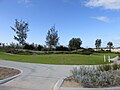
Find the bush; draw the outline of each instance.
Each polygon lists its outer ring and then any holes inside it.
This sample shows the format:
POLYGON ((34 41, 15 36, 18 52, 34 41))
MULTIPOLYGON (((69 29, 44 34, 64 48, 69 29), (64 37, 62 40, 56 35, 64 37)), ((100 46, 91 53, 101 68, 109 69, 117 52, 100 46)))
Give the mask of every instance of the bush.
POLYGON ((105 71, 116 70, 120 69, 120 64, 114 64, 110 65, 108 64, 106 65, 99 65, 97 68, 97 70, 101 71, 105 71))
POLYGON ((43 47, 42 45, 33 44, 35 43, 30 44, 26 43, 23 48, 24 49, 31 50, 35 50, 40 51, 44 48, 43 47))
POLYGON ((40 51, 44 48, 43 47, 42 45, 38 45, 37 48, 38 51, 40 51))
POLYGON ((27 44, 24 44, 26 45, 22 48, 24 49, 33 50, 35 49, 34 45, 30 44, 31 45, 27 44))
POLYGON ((103 72, 103 71, 98 70, 94 68, 86 67, 80 67, 79 69, 75 68, 71 71, 72 73, 72 75, 75 81, 79 83, 83 86, 89 88, 103 87, 107 87, 118 86, 120 85, 120 79, 119 75, 116 74, 118 73, 114 74, 114 72, 106 71, 103 72))
POLYGON ((32 55, 33 53, 29 51, 21 51, 13 49, 10 49, 5 52, 7 53, 15 54, 24 55, 32 55))
POLYGON ((5 51, 7 52, 6 53, 16 54, 20 51, 13 49, 9 49, 5 51))
POLYGON ((113 70, 115 70, 119 69, 119 65, 117 64, 113 64, 112 66, 113 70))
POLYGON ((112 66, 108 64, 106 65, 99 65, 97 68, 97 70, 102 71, 107 71, 112 70, 112 66))
POLYGON ((56 47, 56 51, 69 51, 69 48, 61 45, 56 47))
POLYGON ((93 53, 95 51, 91 49, 85 49, 80 53, 84 55, 89 55, 93 53))

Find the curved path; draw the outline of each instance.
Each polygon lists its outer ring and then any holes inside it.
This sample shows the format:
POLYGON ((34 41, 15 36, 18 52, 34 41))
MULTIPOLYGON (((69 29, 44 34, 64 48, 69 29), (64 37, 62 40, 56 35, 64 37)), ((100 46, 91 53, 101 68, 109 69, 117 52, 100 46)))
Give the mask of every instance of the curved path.
POLYGON ((70 75, 70 70, 74 67, 76 66, 74 65, 55 65, 41 64, 25 63, 20 62, 16 62, 10 61, 0 60, 0 67, 2 66, 13 67, 23 70, 23 72, 21 76, 4 84, 0 85, 0 90, 52 90, 52 89, 54 85, 58 79, 63 78, 70 75))

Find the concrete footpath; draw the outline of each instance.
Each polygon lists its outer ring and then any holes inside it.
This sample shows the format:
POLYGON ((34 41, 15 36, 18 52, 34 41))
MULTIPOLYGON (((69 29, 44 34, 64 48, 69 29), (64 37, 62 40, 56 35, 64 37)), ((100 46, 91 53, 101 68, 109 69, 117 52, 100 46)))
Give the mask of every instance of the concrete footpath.
POLYGON ((16 78, 15 79, 8 82, 4 84, 0 85, 0 90, 52 90, 52 89, 54 85, 57 81, 58 80, 65 77, 70 75, 70 71, 73 67, 77 67, 73 65, 55 65, 41 64, 25 63, 20 62, 16 62, 10 61, 0 60, 0 67, 3 66, 9 67, 13 67, 23 70, 23 72, 21 76, 16 78))

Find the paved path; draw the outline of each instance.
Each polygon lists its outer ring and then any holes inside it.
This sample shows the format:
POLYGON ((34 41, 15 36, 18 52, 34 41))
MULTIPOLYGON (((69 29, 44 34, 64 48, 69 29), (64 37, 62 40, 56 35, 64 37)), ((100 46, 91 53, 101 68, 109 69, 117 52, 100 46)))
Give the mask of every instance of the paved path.
POLYGON ((4 66, 13 67, 23 70, 23 74, 19 77, 15 79, 4 84, 0 85, 0 90, 52 90, 53 87, 57 80, 66 76, 70 75, 70 70, 74 67, 76 66, 60 65, 53 65, 37 64, 28 63, 14 62, 10 61, 0 60, 0 66, 4 66))

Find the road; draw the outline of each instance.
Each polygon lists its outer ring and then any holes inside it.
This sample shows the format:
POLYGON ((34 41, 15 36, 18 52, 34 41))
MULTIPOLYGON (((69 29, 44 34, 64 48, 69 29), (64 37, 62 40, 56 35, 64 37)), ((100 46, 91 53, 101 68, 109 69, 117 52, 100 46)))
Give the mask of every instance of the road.
POLYGON ((20 62, 16 62, 10 61, 0 60, 0 67, 3 66, 10 67, 14 67, 22 70, 23 71, 22 75, 4 84, 0 85, 0 90, 52 90, 52 89, 54 85, 57 81, 58 80, 65 77, 70 75, 70 70, 74 67, 76 66, 74 65, 55 65, 41 64, 25 63, 20 62))

